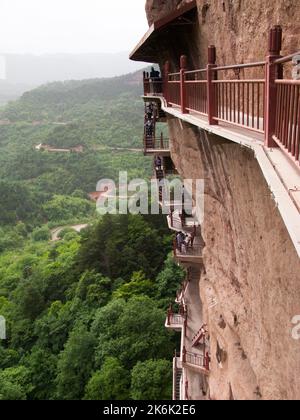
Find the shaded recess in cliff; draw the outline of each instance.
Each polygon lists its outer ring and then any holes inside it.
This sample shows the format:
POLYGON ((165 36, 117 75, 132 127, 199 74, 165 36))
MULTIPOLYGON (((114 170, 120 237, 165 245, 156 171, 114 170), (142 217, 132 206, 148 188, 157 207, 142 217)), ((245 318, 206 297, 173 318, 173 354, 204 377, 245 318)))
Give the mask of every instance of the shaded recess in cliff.
MULTIPOLYGON (((190 42, 191 39, 197 39, 199 30, 198 23, 197 5, 195 0, 193 0, 170 13, 162 18, 156 20, 151 26, 148 31, 135 48, 130 57, 132 60, 159 63, 161 66, 167 60, 174 64, 174 70, 178 68, 179 62, 177 64, 178 58, 178 54, 179 50, 181 55, 189 51, 191 57, 197 57, 197 51, 192 48, 195 43, 190 42)), ((196 66, 197 62, 189 64, 196 66)))

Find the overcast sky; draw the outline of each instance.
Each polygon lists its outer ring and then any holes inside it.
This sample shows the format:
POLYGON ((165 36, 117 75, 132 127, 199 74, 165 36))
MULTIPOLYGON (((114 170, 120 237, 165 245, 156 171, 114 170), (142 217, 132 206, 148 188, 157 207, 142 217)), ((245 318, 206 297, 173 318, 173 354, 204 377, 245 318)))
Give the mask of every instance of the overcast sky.
POLYGON ((68 53, 117 52, 130 51, 142 36, 147 29, 147 24, 145 14, 145 0, 16 0, 0 0, 0 53, 31 53, 35 54, 68 53))

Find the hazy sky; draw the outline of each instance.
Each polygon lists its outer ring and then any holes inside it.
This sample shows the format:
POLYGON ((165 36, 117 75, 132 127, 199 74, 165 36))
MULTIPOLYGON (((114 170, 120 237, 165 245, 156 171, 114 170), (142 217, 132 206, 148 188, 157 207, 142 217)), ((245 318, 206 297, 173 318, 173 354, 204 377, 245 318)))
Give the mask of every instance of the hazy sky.
POLYGON ((78 53, 101 52, 113 52, 130 51, 135 45, 147 29, 147 25, 144 8, 146 0, 16 0, 0 0, 0 53, 32 53, 36 54, 53 53, 78 53))

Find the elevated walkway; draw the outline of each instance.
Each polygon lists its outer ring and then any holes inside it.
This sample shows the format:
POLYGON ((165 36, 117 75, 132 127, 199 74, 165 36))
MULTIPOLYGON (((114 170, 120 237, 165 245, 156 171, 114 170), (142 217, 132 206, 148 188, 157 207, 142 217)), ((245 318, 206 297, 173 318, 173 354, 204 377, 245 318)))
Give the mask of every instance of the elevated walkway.
POLYGON ((184 400, 182 393, 183 387, 182 381, 183 377, 183 372, 182 363, 179 356, 178 358, 176 354, 173 360, 173 401, 177 401, 184 400))
POLYGON ((192 240, 189 244, 185 244, 179 249, 176 239, 175 238, 173 246, 174 250, 174 257, 175 261, 182 265, 184 267, 189 267, 194 265, 198 265, 203 263, 203 258, 202 254, 203 248, 203 244, 201 236, 196 236, 192 235, 192 240))
POLYGON ((166 113, 203 130, 208 133, 214 134, 245 147, 252 149, 267 183, 296 250, 300 258, 300 170, 290 158, 279 148, 269 148, 264 145, 264 135, 244 128, 230 125, 229 123, 221 122, 217 125, 209 125, 207 117, 192 113, 186 114, 182 114, 179 107, 168 107, 163 97, 156 98, 162 101, 162 108, 166 113))
POLYGON ((197 233, 198 224, 197 220, 193 217, 182 217, 180 213, 180 210, 177 209, 169 214, 167 217, 168 226, 170 230, 177 232, 181 232, 182 231, 188 234, 192 234, 193 232, 196 237, 197 233))
POLYGON ((181 346, 180 357, 176 356, 176 363, 173 359, 173 397, 178 398, 179 391, 182 400, 203 400, 207 398, 207 380, 210 370, 210 344, 208 338, 208 334, 206 330, 204 336, 199 337, 203 332, 203 318, 202 303, 200 297, 199 283, 200 281, 200 270, 197 268, 190 268, 188 272, 188 277, 179 295, 177 295, 177 301, 182 309, 178 312, 183 312, 183 308, 186 308, 183 314, 173 314, 170 307, 166 323, 166 327, 181 333, 181 346), (179 381, 178 374, 178 367, 180 370, 180 388, 178 385, 179 381))

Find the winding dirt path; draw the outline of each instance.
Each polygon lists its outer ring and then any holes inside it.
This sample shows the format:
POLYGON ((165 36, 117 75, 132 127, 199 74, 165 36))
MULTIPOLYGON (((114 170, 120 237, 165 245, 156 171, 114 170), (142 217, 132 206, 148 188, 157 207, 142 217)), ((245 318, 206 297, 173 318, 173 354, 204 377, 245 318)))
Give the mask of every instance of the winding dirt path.
POLYGON ((73 229, 75 231, 79 233, 84 229, 88 227, 88 224, 79 224, 77 225, 70 225, 58 227, 51 230, 51 241, 54 242, 58 241, 60 240, 59 236, 62 231, 67 228, 73 229))

